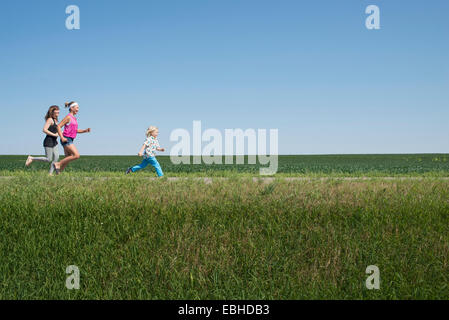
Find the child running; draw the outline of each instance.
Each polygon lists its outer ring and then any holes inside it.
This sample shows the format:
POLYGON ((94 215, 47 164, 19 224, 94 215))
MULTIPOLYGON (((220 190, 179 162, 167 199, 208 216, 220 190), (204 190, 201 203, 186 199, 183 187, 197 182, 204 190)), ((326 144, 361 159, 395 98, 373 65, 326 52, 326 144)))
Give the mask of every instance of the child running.
POLYGON ((139 156, 143 156, 143 160, 141 164, 131 167, 127 169, 126 174, 140 170, 145 168, 150 163, 156 170, 158 177, 163 177, 163 173, 160 165, 157 160, 155 156, 155 151, 160 151, 164 153, 165 149, 160 147, 157 137, 159 132, 158 128, 154 126, 150 126, 147 130, 146 134, 147 138, 144 143, 138 154, 139 156))

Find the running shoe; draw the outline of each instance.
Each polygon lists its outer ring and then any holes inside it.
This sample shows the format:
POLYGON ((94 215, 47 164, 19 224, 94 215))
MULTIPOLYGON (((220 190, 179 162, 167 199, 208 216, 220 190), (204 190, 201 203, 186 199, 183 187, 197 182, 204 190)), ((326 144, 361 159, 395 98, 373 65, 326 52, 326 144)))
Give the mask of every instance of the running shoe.
POLYGON ((54 170, 56 173, 56 175, 59 175, 60 173, 60 169, 57 169, 54 163, 52 163, 52 165, 54 169, 54 170))

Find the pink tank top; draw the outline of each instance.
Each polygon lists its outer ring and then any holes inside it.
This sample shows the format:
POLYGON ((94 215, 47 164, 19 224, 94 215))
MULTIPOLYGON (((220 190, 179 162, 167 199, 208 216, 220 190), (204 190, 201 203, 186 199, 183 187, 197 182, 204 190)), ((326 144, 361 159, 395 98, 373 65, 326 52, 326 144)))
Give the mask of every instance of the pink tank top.
POLYGON ((69 112, 70 119, 71 119, 69 123, 65 125, 64 129, 63 136, 75 139, 77 135, 78 127, 77 119, 70 113, 69 112))

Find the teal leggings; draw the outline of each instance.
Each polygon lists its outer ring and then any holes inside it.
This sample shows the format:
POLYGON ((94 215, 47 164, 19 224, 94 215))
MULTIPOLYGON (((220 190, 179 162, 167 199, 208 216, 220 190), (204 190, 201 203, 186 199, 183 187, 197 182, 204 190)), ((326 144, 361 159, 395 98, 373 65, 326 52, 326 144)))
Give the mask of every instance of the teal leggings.
POLYGON ((163 176, 163 173, 160 165, 155 157, 150 157, 148 158, 143 158, 143 159, 142 163, 131 168, 131 171, 134 172, 143 169, 149 164, 151 164, 156 170, 157 174, 159 177, 163 176))

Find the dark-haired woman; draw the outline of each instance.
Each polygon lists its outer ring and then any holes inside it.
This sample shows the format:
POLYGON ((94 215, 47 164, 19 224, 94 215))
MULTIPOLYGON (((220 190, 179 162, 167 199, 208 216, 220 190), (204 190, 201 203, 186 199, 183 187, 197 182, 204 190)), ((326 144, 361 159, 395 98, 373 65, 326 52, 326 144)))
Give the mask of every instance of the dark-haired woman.
POLYGON ((63 143, 67 140, 63 136, 61 131, 57 124, 58 118, 60 111, 58 106, 55 105, 50 107, 45 117, 46 122, 44 126, 43 131, 46 135, 43 144, 45 151, 46 157, 36 157, 28 156, 28 158, 25 165, 28 166, 34 161, 46 162, 51 163, 50 167, 49 174, 52 175, 54 171, 54 166, 53 164, 59 160, 58 144, 57 139, 58 135, 63 143))

